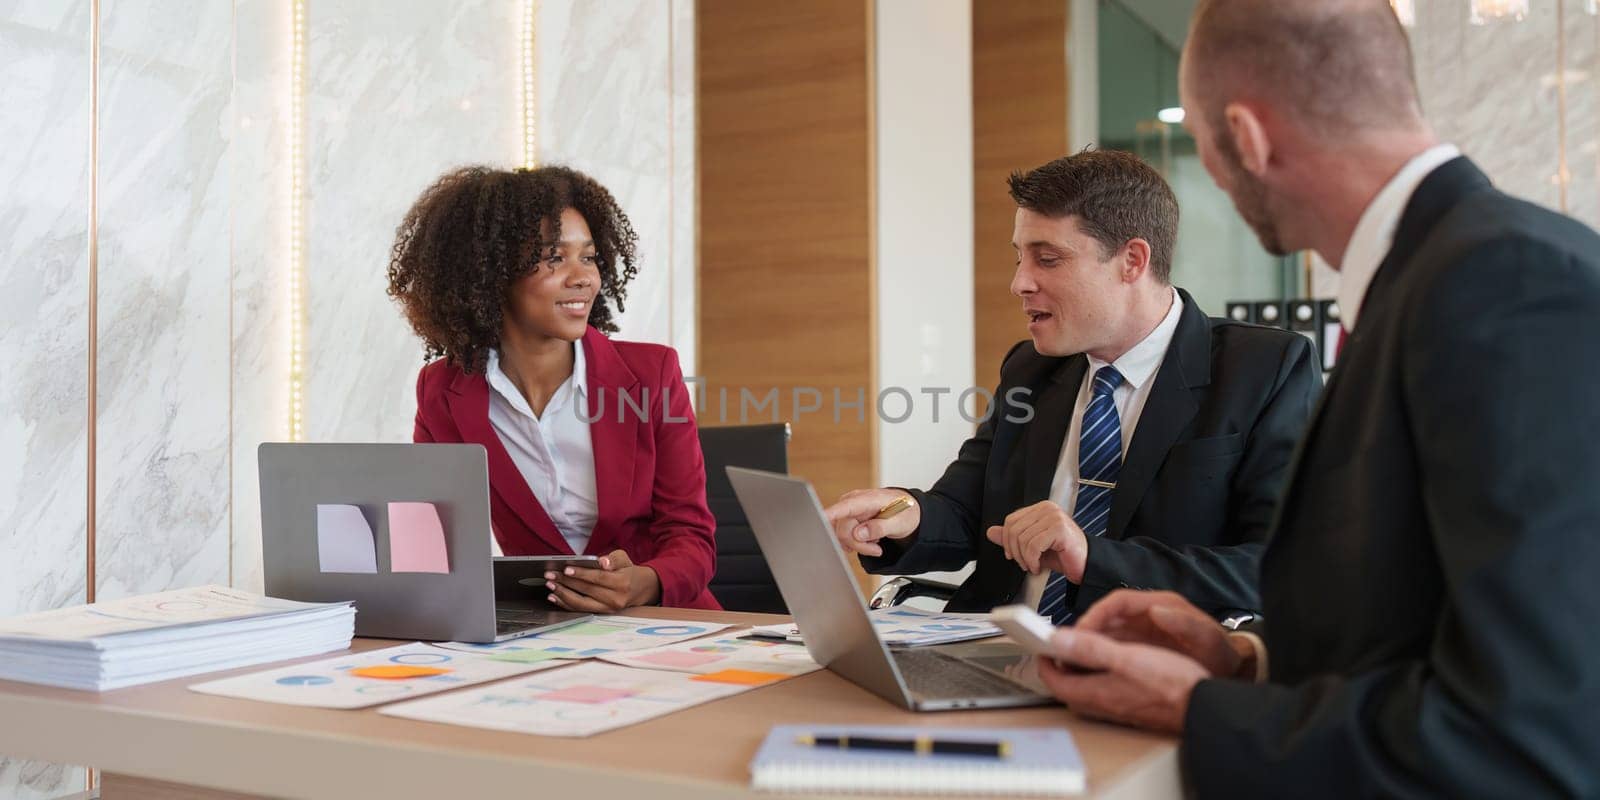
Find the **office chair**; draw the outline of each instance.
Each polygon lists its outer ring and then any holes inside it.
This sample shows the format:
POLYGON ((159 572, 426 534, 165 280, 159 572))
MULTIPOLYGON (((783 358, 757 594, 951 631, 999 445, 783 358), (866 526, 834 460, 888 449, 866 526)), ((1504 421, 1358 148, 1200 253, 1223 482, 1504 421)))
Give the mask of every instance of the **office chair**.
POLYGON ((699 434, 707 472, 707 502, 717 524, 716 539, 717 567, 708 589, 725 610, 787 614, 788 609, 750 527, 745 513, 734 494, 725 470, 726 466, 736 466, 787 474, 787 445, 791 431, 787 423, 770 424, 700 428, 699 434))

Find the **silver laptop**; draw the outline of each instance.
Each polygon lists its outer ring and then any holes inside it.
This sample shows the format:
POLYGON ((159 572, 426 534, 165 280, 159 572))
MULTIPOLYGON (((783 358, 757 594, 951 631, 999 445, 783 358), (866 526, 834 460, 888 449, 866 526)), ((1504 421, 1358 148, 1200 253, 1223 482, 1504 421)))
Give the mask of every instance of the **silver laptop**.
POLYGON ((265 591, 271 596, 304 601, 355 601, 357 611, 355 629, 357 636, 440 641, 497 642, 572 624, 593 616, 565 611, 543 600, 543 593, 512 585, 498 586, 492 556, 486 451, 477 444, 353 444, 263 443, 258 449, 265 591), (387 506, 388 502, 429 501, 438 509, 445 536, 449 573, 391 572, 387 506), (347 504, 359 507, 373 535, 377 569, 374 573, 321 571, 316 512, 319 504, 347 504))
POLYGON ((852 574, 812 487, 807 481, 773 473, 728 466, 729 479, 813 659, 856 684, 904 708, 921 711, 1028 706, 1052 703, 1053 698, 1002 675, 1004 665, 1019 663, 1028 658, 1020 648, 1006 644, 957 647, 887 648, 878 636, 852 574))

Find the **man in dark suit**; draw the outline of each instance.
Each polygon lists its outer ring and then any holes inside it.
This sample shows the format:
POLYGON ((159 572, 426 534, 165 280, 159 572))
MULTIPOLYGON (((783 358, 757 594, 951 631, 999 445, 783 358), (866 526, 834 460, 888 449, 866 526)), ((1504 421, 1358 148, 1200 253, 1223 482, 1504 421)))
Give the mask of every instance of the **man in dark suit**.
POLYGON ((1340 269, 1346 346, 1301 448, 1262 567, 1264 617, 1258 631, 1229 634, 1179 598, 1161 593, 1118 591, 1087 612, 1078 628, 1055 634, 1055 659, 1082 671, 1042 667, 1045 682, 1078 713, 1182 732, 1185 777, 1201 797, 1600 797, 1600 586, 1600 445, 1600 236, 1570 219, 1504 195, 1452 147, 1438 143, 1420 114, 1406 36, 1383 0, 1202 0, 1180 68, 1183 101, 1204 162, 1271 250, 1312 247, 1340 269))
POLYGON ((1170 285, 1170 268, 1178 215, 1176 200, 1163 178, 1131 153, 1089 150, 1010 178, 1011 194, 1018 204, 1014 238, 1019 261, 1012 287, 1030 320, 1030 339, 1015 346, 1005 360, 992 412, 930 491, 881 489, 849 492, 828 511, 840 541, 874 573, 902 574, 957 569, 976 558, 976 570, 946 606, 953 611, 980 611, 1022 601, 1063 624, 1115 587, 1136 586, 1172 589, 1214 614, 1258 609, 1257 566, 1287 465, 1321 384, 1316 358, 1304 336, 1207 317, 1188 294, 1170 285), (912 509, 887 519, 873 519, 884 506, 909 493, 912 509))

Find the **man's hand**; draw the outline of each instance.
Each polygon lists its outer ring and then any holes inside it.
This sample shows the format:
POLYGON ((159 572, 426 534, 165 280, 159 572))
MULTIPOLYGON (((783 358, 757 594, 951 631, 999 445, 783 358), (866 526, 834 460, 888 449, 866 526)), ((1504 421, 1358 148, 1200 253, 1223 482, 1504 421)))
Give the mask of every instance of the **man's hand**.
POLYGON ((824 510, 844 551, 874 557, 883 555, 882 546, 876 542, 882 539, 902 539, 914 533, 920 525, 920 506, 903 491, 891 489, 869 489, 846 492, 835 504, 824 510), (912 502, 909 508, 887 519, 880 520, 875 518, 880 511, 901 496, 912 502))
POLYGON ((988 539, 1004 549, 1006 558, 1015 561, 1031 574, 1037 574, 1044 570, 1058 572, 1074 583, 1081 583, 1087 560, 1087 537, 1062 507, 1051 501, 1042 501, 1013 512, 1005 518, 1003 526, 991 526, 986 533, 988 539))
POLYGON ((546 586, 551 592, 549 600, 567 610, 595 613, 615 613, 632 606, 650 605, 659 601, 661 593, 659 577, 651 567, 633 565, 626 553, 618 549, 601 558, 601 569, 567 567, 561 572, 545 572, 546 586))
POLYGON ((1207 677, 1205 666, 1179 653, 1149 645, 1120 642, 1098 633, 1071 628, 1060 628, 1053 636, 1051 658, 1039 659, 1038 676, 1051 693, 1079 715, 1170 733, 1180 733, 1194 686, 1207 677))
POLYGON ((1096 632, 1123 642, 1145 644, 1180 653, 1200 663, 1213 678, 1252 678, 1254 674, 1254 654, 1247 643, 1229 635, 1227 630, 1178 594, 1168 591, 1140 591, 1123 589, 1113 592, 1089 608, 1076 623, 1079 630, 1096 632))

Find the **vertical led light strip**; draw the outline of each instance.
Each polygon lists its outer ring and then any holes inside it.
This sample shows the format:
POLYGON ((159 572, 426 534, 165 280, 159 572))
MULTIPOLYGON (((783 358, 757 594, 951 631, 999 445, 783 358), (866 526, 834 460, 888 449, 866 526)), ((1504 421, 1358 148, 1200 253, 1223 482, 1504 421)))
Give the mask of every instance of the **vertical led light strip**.
POLYGON ((289 245, 290 362, 289 379, 289 441, 304 440, 304 335, 305 331, 304 286, 304 118, 305 0, 292 0, 291 101, 289 127, 290 192, 289 245))
POLYGON ((522 22, 520 42, 521 52, 521 106, 522 140, 521 167, 525 169, 531 169, 537 166, 536 131, 535 125, 536 103, 535 64, 535 37, 536 7, 535 0, 522 0, 522 22))

